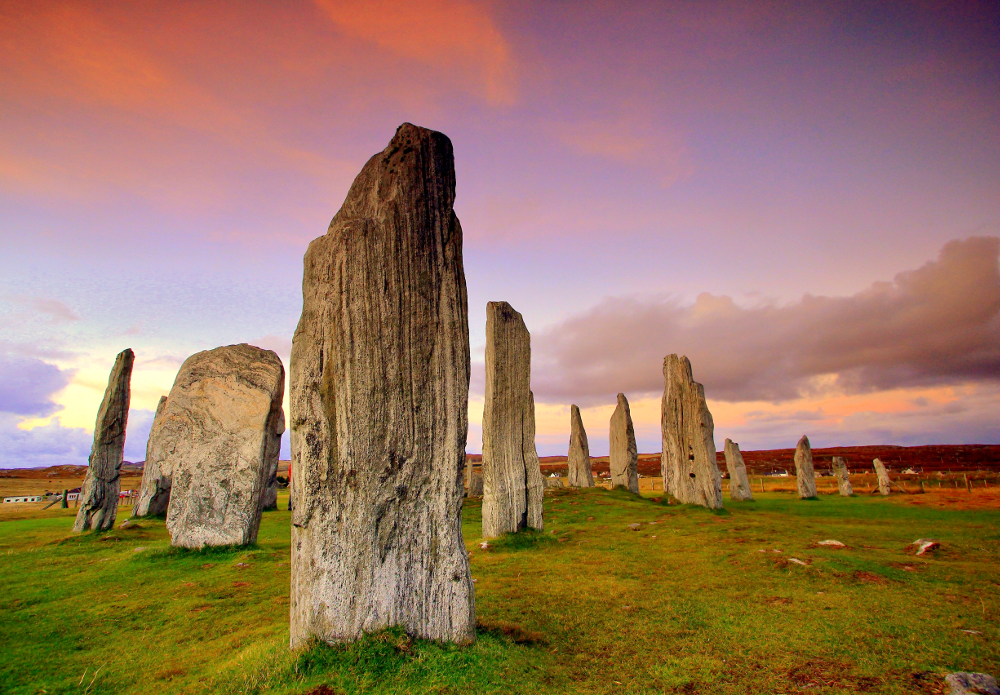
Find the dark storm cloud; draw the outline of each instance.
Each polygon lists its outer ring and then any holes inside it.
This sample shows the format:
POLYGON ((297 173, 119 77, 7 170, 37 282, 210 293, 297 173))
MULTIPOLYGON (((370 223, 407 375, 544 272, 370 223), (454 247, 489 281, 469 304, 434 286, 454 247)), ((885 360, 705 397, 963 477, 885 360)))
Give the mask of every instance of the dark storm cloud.
POLYGON ((662 392, 661 362, 667 353, 685 354, 691 358, 695 378, 705 384, 708 397, 728 401, 767 400, 777 402, 833 389, 854 393, 909 386, 1000 381, 1000 238, 974 237, 945 244, 937 259, 849 297, 822 297, 807 295, 794 304, 741 307, 726 296, 701 294, 693 304, 613 297, 537 336, 532 385, 539 400, 587 404, 606 399, 621 391, 633 395, 662 392))

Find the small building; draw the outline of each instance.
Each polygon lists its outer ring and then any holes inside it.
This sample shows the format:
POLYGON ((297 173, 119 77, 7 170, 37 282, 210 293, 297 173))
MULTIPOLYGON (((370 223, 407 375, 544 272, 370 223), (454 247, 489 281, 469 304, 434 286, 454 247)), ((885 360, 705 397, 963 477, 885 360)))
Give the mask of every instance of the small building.
POLYGON ((3 504, 12 503, 22 503, 39 502, 43 501, 43 497, 39 495, 29 495, 25 496, 10 496, 3 499, 3 504))
POLYGON ((79 500, 81 492, 81 488, 77 487, 68 491, 66 497, 67 502, 79 500))

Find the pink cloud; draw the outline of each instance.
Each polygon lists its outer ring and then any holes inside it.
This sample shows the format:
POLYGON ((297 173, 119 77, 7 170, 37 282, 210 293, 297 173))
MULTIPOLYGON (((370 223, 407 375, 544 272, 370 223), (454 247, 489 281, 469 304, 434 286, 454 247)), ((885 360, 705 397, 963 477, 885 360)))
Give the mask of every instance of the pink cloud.
POLYGON ((833 391, 853 393, 924 384, 1000 381, 1000 238, 977 237, 947 243, 936 260, 849 297, 806 296, 791 304, 742 307, 728 297, 702 293, 692 306, 673 301, 613 298, 538 335, 534 367, 536 396, 541 400, 571 399, 584 404, 619 392, 653 394, 664 388, 660 368, 664 354, 681 353, 690 356, 696 379, 704 383, 708 397, 728 401, 766 400, 775 402, 833 391))
POLYGON ((418 61, 438 71, 455 75, 492 105, 512 104, 515 99, 515 65, 509 44, 485 6, 462 0, 371 0, 361 3, 350 0, 314 0, 340 30, 347 34, 373 43, 383 49, 404 58, 418 61))

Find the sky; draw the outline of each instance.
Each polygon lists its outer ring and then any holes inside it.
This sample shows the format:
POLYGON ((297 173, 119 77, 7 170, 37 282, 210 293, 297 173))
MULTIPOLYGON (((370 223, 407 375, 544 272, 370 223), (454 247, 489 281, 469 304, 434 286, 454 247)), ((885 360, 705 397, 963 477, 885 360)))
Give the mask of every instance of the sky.
POLYGON ((619 391, 629 398, 640 452, 658 452, 663 356, 686 353, 714 414, 717 447, 731 437, 745 450, 791 447, 805 433, 816 447, 873 444, 1000 443, 1000 9, 996 2, 510 2, 460 0, 114 1, 4 0, 0 13, 0 468, 87 463, 97 410, 116 354, 128 346, 136 352, 125 459, 142 461, 153 412, 184 359, 195 352, 242 341, 275 350, 286 365, 301 306, 302 257, 309 241, 323 234, 365 161, 383 148, 403 121, 438 130, 453 140, 457 175, 456 212, 464 228, 473 369, 468 451, 480 451, 486 302, 504 299, 521 312, 532 335, 532 375, 540 455, 567 453, 571 403, 580 405, 594 455, 607 454, 608 424, 619 391))

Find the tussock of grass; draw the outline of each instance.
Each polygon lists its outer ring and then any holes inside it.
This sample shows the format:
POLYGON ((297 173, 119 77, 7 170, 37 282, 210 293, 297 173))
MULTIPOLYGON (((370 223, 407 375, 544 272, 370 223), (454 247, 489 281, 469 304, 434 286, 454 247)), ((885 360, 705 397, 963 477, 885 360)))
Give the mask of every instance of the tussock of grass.
POLYGON ((535 550, 556 543, 556 539, 549 533, 530 528, 526 528, 514 533, 509 533, 497 538, 489 540, 489 549, 494 552, 513 552, 525 550, 535 550))

